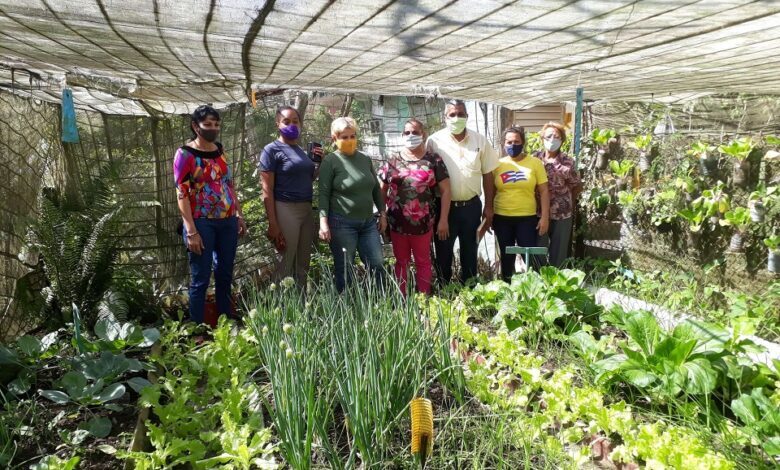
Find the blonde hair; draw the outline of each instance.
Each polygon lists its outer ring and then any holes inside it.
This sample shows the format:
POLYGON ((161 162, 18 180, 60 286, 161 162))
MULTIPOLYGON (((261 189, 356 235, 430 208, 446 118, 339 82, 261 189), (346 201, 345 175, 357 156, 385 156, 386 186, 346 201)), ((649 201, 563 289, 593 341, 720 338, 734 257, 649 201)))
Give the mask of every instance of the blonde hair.
POLYGON ((331 134, 334 136, 338 136, 339 134, 347 129, 354 129, 357 133, 357 123, 353 118, 349 117, 340 117, 332 121, 331 128, 331 134))
POLYGON ((556 129, 559 133, 562 141, 566 141, 566 132, 565 128, 562 124, 555 122, 550 121, 543 126, 540 132, 540 136, 544 137, 544 133, 547 128, 552 128, 556 129))

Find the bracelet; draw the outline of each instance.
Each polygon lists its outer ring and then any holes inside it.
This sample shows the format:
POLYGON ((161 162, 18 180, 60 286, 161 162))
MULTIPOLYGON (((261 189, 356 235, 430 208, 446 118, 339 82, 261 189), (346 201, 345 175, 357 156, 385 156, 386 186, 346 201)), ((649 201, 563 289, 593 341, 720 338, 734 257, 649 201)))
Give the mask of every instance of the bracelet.
POLYGON ((187 236, 187 238, 193 237, 191 236, 199 235, 199 232, 195 232, 193 233, 185 235, 187 236))

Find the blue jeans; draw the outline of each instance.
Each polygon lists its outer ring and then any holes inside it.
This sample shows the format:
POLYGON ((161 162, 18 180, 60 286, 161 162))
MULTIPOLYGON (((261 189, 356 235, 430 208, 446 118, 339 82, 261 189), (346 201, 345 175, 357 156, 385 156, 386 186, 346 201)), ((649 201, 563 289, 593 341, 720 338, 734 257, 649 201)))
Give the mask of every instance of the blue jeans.
MULTIPOLYGON (((223 219, 195 218, 194 223, 204 245, 204 249, 200 256, 188 250, 188 255, 191 274, 191 281, 189 290, 190 312, 190 319, 196 323, 202 323, 204 319, 204 311, 206 292, 209 285, 213 266, 215 281, 215 295, 218 313, 232 315, 231 287, 238 237, 238 220, 235 216, 223 219)), ((184 233, 186 247, 186 227, 184 233)))
POLYGON ((351 283, 354 277, 353 267, 356 249, 365 266, 372 272, 379 286, 384 279, 382 246, 376 220, 372 217, 368 219, 355 219, 332 213, 327 217, 331 234, 330 248, 334 259, 335 281, 338 292, 342 292, 348 282, 351 283))

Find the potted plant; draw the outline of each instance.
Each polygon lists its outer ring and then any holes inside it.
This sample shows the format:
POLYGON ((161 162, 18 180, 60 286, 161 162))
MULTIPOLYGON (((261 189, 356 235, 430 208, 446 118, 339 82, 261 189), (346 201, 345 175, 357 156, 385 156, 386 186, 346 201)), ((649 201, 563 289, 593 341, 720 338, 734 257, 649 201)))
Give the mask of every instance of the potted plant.
POLYGON ((630 225, 637 225, 639 220, 639 214, 642 209, 642 203, 638 189, 630 189, 632 190, 618 192, 618 203, 621 208, 621 211, 624 221, 630 225))
POLYGON ((674 220, 677 215, 677 191, 674 189, 665 189, 655 193, 649 202, 652 223, 660 233, 666 233, 672 230, 674 220))
POLYGON ((780 236, 776 234, 764 239, 764 243, 768 248, 768 261, 767 268, 770 272, 775 273, 780 272, 780 236))
POLYGON ((726 213, 730 207, 729 196, 725 192, 725 184, 719 180, 714 187, 702 191, 702 195, 696 199, 692 203, 694 207, 701 206, 705 213, 713 225, 717 224, 722 215, 726 213))
POLYGON ((603 129, 595 128, 591 133, 591 139, 597 147, 597 152, 596 167, 600 170, 604 170, 608 167, 609 158, 608 147, 615 144, 616 140, 616 132, 611 129, 603 129))
POLYGON ((690 203, 692 202, 698 190, 698 186, 695 180, 690 176, 686 175, 677 177, 674 182, 674 186, 682 191, 684 195, 687 202, 690 203))
POLYGON ((686 152, 687 154, 696 158, 699 162, 702 173, 706 176, 714 176, 717 171, 718 162, 718 158, 716 154, 714 154, 715 147, 703 141, 697 141, 691 145, 691 146, 686 152))
POLYGON ((591 189, 588 199, 589 202, 597 214, 602 215, 605 213, 609 206, 610 200, 609 192, 599 187, 595 187, 591 189))
POLYGON ((767 211, 767 207, 773 204, 780 197, 780 193, 777 186, 766 187, 762 185, 750 194, 748 201, 748 207, 750 211, 751 220, 758 223, 763 222, 767 211))
POLYGON ((701 205, 697 206, 693 206, 677 212, 679 216, 688 223, 687 241, 690 248, 698 247, 701 236, 702 229, 707 219, 706 214, 701 205))
POLYGON ((720 145, 717 150, 735 160, 733 169, 732 178, 733 183, 740 187, 744 187, 749 179, 750 163, 747 159, 753 149, 754 145, 750 138, 739 138, 733 140, 726 145, 720 145))
POLYGON ((688 208, 678 211, 678 215, 683 219, 688 222, 690 232, 699 234, 706 220, 706 214, 701 206, 693 206, 688 208))
POLYGON ((644 135, 637 135, 632 142, 628 144, 639 152, 639 170, 644 173, 648 171, 652 162, 652 134, 648 134, 644 135))
POLYGON ((722 218, 719 222, 721 226, 731 226, 735 228, 735 231, 730 239, 729 251, 736 252, 742 252, 744 249, 744 236, 750 221, 750 215, 748 210, 743 207, 738 207, 726 212, 723 219, 722 218))
POLYGON ((617 189, 620 191, 624 190, 629 184, 631 171, 634 167, 634 162, 627 160, 617 161, 613 160, 609 162, 609 166, 615 177, 617 189))

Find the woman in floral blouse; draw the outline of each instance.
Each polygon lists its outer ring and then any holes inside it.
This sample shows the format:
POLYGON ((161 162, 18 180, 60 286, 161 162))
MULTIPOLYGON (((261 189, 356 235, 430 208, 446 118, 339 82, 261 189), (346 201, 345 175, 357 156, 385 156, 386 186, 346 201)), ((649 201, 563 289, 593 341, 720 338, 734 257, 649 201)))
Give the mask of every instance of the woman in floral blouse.
POLYGON ((441 241, 449 237, 448 217, 451 197, 448 172, 442 159, 436 154, 426 151, 425 141, 427 137, 422 123, 416 119, 410 119, 405 124, 402 136, 404 146, 400 153, 390 158, 379 170, 382 192, 386 197, 388 223, 394 255, 396 259, 395 274, 403 293, 406 294, 408 273, 413 255, 416 271, 416 285, 419 292, 430 294, 432 277, 431 243, 433 234, 435 191, 437 186, 441 196, 441 217, 435 232, 441 241))
POLYGON ((233 183, 233 179, 223 147, 217 140, 220 127, 220 115, 214 108, 205 105, 197 107, 191 117, 192 140, 177 150, 174 158, 173 169, 178 199, 178 206, 183 220, 184 236, 188 252, 191 275, 189 293, 191 321, 202 323, 204 319, 205 296, 213 268, 215 276, 215 296, 219 314, 231 315, 231 287, 238 236, 244 235, 247 230, 233 183))
POLYGON ((565 129, 560 123, 549 122, 543 126, 540 134, 543 140, 544 150, 537 152, 535 156, 543 161, 547 173, 550 197, 550 223, 548 233, 540 237, 540 246, 549 246, 549 261, 552 266, 561 267, 567 257, 571 238, 572 228, 573 206, 581 187, 581 181, 573 160, 560 150, 561 144, 567 139, 565 129))

